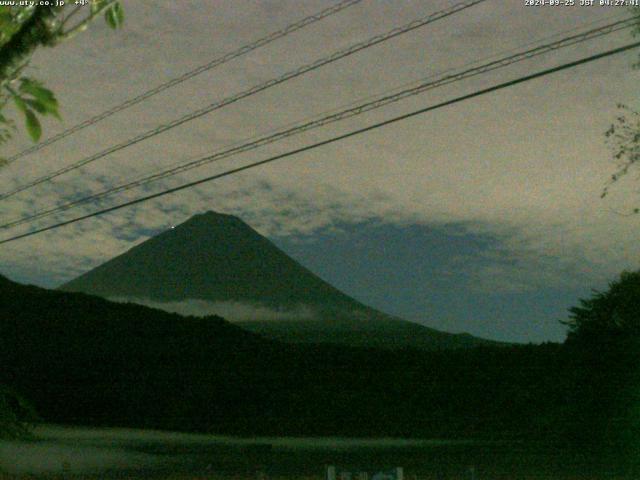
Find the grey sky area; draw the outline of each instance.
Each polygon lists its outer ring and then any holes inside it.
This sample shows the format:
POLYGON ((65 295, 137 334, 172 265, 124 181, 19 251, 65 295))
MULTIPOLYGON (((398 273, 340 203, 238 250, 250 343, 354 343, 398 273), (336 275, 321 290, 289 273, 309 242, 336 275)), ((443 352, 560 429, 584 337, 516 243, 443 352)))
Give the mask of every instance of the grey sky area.
MULTIPOLYGON (((206 209, 236 214, 337 286, 379 308, 439 328, 516 341, 562 340, 563 331, 556 323, 579 293, 602 287, 624 269, 638 269, 640 217, 620 215, 640 202, 635 172, 602 200, 599 193, 616 166, 603 136, 622 102, 638 108, 638 73, 630 67, 639 55, 635 50, 451 106, 265 166, 118 212, 1 246, 1 271, 14 279, 47 286, 56 285, 103 262, 164 229, 206 209), (358 253, 360 278, 371 278, 370 283, 349 278, 349 270, 331 263, 354 248, 358 253), (409 243, 419 261, 395 261, 406 256, 409 243), (363 239, 361 224, 378 230, 363 239), (385 285, 394 286, 387 297, 382 292, 385 285)), ((528 7, 523 0, 491 0, 241 101, 1 202, 1 219, 8 220, 226 148, 237 143, 483 59, 499 56, 629 15, 622 7, 528 7)), ((44 127, 46 137, 331 4, 317 0, 201 1, 124 1, 127 19, 123 30, 114 32, 100 21, 71 42, 36 54, 29 71, 58 94, 63 121, 47 120, 44 127)), ((453 5, 455 1, 366 1, 184 83, 0 170, 0 191, 6 191, 150 129, 364 39, 453 5)), ((630 31, 624 31, 422 94, 393 105, 188 172, 145 188, 146 194, 207 176, 536 71, 632 42, 630 31)), ((9 147, 8 156, 30 145, 22 131, 9 147)), ((135 189, 99 204, 105 207, 142 194, 135 189)), ((14 234, 52 222, 51 218, 3 233, 14 234)), ((94 206, 63 213, 58 220, 93 210, 94 206)))

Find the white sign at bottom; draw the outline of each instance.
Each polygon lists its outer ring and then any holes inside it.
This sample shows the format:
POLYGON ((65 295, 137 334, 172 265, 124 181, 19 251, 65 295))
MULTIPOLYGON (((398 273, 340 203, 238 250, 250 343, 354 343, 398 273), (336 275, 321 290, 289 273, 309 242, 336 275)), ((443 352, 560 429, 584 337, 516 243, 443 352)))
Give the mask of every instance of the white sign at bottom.
POLYGON ((326 480, 404 480, 402 467, 399 467, 391 469, 365 469, 346 469, 334 466, 328 466, 327 471, 326 480))

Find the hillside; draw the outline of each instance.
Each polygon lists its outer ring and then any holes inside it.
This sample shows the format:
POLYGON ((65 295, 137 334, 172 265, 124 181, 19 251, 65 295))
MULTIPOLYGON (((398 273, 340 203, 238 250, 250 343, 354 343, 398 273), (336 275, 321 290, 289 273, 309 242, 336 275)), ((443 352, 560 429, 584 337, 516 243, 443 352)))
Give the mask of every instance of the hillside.
POLYGON ((609 412, 604 406, 615 403, 619 389, 602 391, 612 385, 624 385, 628 364, 637 358, 633 352, 604 361, 603 368, 595 369, 593 359, 559 345, 485 347, 436 352, 404 349, 395 351, 325 345, 289 345, 263 339, 216 317, 185 317, 133 304, 115 303, 85 294, 54 291, 17 284, 0 276, 0 383, 28 399, 45 422, 94 426, 117 426, 220 433, 237 435, 410 437, 423 438, 495 438, 561 440, 566 437, 590 439, 592 424, 607 425, 609 412), (590 383, 594 371, 613 380, 590 383), (594 390, 585 404, 585 385, 594 390), (583 423, 587 411, 590 423, 583 423))
POLYGON ((209 212, 199 215, 136 246, 60 287, 61 290, 83 292, 111 299, 124 299, 171 310, 181 311, 180 301, 186 304, 195 301, 209 305, 209 311, 217 313, 216 304, 231 302, 256 309, 255 318, 244 318, 240 324, 248 330, 278 340, 297 343, 328 343, 381 348, 414 347, 424 349, 444 349, 469 347, 487 343, 487 341, 463 334, 450 334, 390 316, 366 306, 330 285, 281 251, 271 242, 235 216, 209 212), (273 312, 268 318, 261 318, 259 313, 266 308, 273 312))
POLYGON ((218 390, 215 395, 223 405, 233 396, 242 395, 246 388, 259 389, 255 376, 265 374, 259 367, 258 357, 268 358, 276 349, 275 345, 217 317, 188 318, 137 305, 112 303, 97 297, 51 291, 32 286, 22 286, 0 276, 0 384, 10 385, 34 402, 36 409, 46 420, 67 423, 143 426, 161 424, 166 427, 181 428, 191 425, 203 406, 204 398, 213 394, 212 388, 218 390), (183 425, 174 424, 184 414, 183 425), (221 385, 228 385, 230 391, 220 389, 221 385))
POLYGON ((72 424, 157 428, 242 434, 355 434, 380 435, 394 432, 417 433, 426 427, 418 412, 423 411, 425 398, 403 398, 412 386, 415 367, 422 371, 429 362, 415 353, 396 354, 364 349, 348 349, 332 347, 293 347, 262 339, 217 317, 185 317, 134 304, 115 303, 81 293, 68 293, 21 285, 0 276, 0 385, 9 385, 32 402, 45 421, 72 424), (411 376, 405 373, 407 365, 414 365, 411 376), (391 384, 394 388, 381 396, 382 391, 391 384), (407 407, 398 412, 399 401, 407 407))

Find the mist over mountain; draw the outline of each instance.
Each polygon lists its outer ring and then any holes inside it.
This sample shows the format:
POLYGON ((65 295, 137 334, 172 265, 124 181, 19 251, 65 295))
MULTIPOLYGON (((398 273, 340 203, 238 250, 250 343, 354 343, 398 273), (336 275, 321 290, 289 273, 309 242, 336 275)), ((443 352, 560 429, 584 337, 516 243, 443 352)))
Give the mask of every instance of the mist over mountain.
POLYGON ((149 239, 60 287, 61 290, 83 292, 115 300, 126 300, 182 314, 197 315, 216 314, 240 323, 246 329, 277 340, 300 343, 334 343, 358 346, 399 348, 407 346, 429 349, 445 349, 473 346, 487 342, 466 334, 449 334, 385 314, 363 304, 343 293, 288 256, 271 242, 237 217, 213 212, 194 215, 186 222, 149 239))
POLYGON ((188 316, 201 316, 217 315, 233 322, 260 321, 315 320, 319 319, 318 312, 311 307, 301 305, 289 308, 271 308, 267 306, 235 301, 227 301, 211 302, 204 300, 193 299, 171 302, 161 302, 131 297, 111 297, 110 300, 120 303, 136 303, 170 312, 188 316))

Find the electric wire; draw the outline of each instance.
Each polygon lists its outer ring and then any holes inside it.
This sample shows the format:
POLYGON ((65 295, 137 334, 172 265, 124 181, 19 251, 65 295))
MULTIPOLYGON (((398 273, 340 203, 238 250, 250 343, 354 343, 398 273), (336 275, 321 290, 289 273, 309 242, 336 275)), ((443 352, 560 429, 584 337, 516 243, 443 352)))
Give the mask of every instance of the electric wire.
POLYGON ((383 34, 375 36, 291 71, 234 95, 192 112, 169 123, 157 127, 74 163, 0 195, 0 201, 12 196, 103 158, 111 154, 129 147, 222 108, 226 106, 307 73, 371 47, 460 12, 488 0, 470 0, 458 3, 449 8, 434 13, 393 29, 383 34))
POLYGON ((239 167, 235 168, 175 187, 129 201, 94 212, 18 235, 0 240, 0 245, 66 226, 81 221, 125 208, 202 184, 251 169, 330 144, 404 120, 451 105, 507 88, 529 81, 578 66, 640 47, 640 41, 630 44, 544 70, 486 88, 395 117, 318 142, 280 154, 239 167))
POLYGON ((305 27, 326 18, 363 1, 364 0, 344 0, 336 4, 269 34, 251 43, 197 67, 179 76, 148 90, 109 109, 85 120, 41 142, 23 150, 8 158, 5 163, 9 164, 23 157, 36 152, 58 141, 97 123, 111 116, 146 100, 153 96, 223 64, 256 50, 305 27))
POLYGON ((389 95, 378 97, 373 100, 320 117, 309 121, 232 147, 161 171, 118 186, 111 187, 100 192, 53 207, 40 210, 30 215, 16 219, 0 225, 0 229, 7 229, 50 216, 84 204, 170 177, 201 166, 228 158, 292 136, 364 113, 439 87, 492 71, 554 51, 619 31, 633 26, 636 19, 626 18, 621 20, 549 43, 507 56, 460 72, 447 75, 432 81, 425 81, 389 95))

